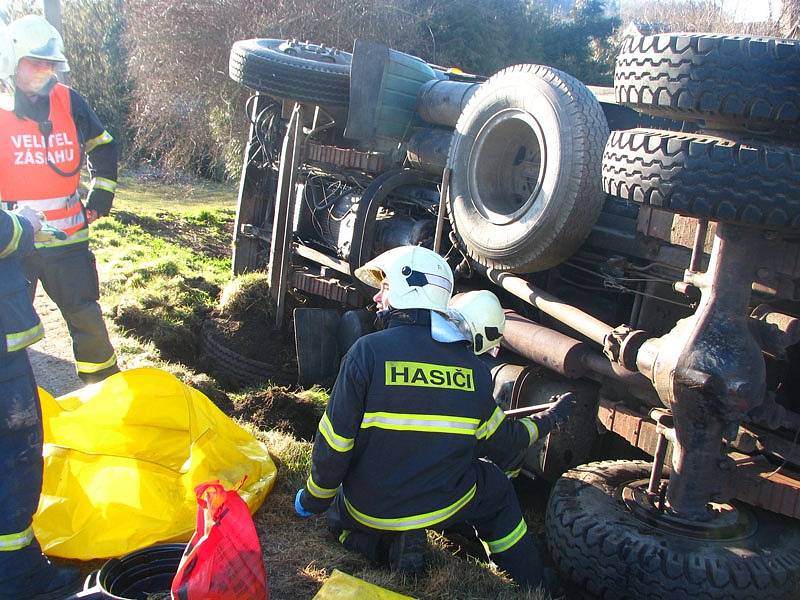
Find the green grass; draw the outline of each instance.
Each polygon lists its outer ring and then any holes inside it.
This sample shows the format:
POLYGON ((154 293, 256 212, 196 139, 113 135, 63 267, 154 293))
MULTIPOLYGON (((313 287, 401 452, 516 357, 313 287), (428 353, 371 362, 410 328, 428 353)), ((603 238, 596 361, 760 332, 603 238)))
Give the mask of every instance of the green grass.
POLYGON ((303 391, 298 394, 299 396, 312 401, 324 408, 327 404, 329 397, 329 391, 323 388, 316 386, 303 391))
POLYGON ((197 333, 200 320, 215 304, 220 289, 230 278, 230 244, 234 212, 229 188, 213 184, 206 188, 143 183, 124 177, 111 215, 95 222, 91 229, 92 247, 97 259, 104 309, 122 331, 132 334, 144 345, 143 350, 160 358, 188 362, 198 353, 197 333))
POLYGON ((136 212, 152 212, 165 210, 178 213, 195 211, 199 212, 224 210, 235 211, 238 190, 234 184, 199 181, 187 183, 165 183, 157 181, 149 181, 123 173, 119 178, 115 201, 115 208, 136 212))

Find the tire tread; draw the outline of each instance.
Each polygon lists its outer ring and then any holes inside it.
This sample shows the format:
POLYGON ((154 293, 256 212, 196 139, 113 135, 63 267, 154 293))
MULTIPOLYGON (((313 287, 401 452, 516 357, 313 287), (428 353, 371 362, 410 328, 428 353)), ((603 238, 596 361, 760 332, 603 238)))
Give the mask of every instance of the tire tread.
POLYGON ((800 137, 800 40, 710 34, 666 33, 646 36, 629 36, 624 41, 616 62, 614 85, 617 101, 648 114, 682 120, 707 120, 732 128, 760 131, 783 137, 800 137))
POLYGON ((795 597, 800 585, 800 533, 797 529, 785 535, 776 535, 774 526, 770 536, 762 535, 758 541, 770 548, 754 548, 750 542, 731 542, 717 546, 680 540, 675 536, 660 534, 636 520, 620 507, 613 495, 616 486, 631 480, 647 478, 651 464, 643 461, 602 461, 581 466, 567 473, 554 486, 547 506, 546 529, 548 544, 556 565, 573 581, 604 599, 637 600, 644 598, 678 600, 705 598, 713 600, 787 600, 795 597), (586 519, 594 520, 592 527, 584 527, 586 519))
POLYGON ((328 106, 345 107, 349 104, 349 92, 350 80, 349 65, 333 64, 298 59, 294 57, 284 56, 279 52, 266 49, 258 45, 259 40, 243 40, 234 43, 231 49, 229 64, 229 74, 232 79, 255 90, 279 98, 284 98, 328 106))
POLYGON ((561 217, 556 226, 541 234, 536 243, 513 248, 510 253, 488 252, 474 245, 459 224, 450 201, 447 206, 451 225, 456 236, 470 257, 480 264, 490 268, 524 273, 544 270, 558 264, 574 251, 584 241, 600 212, 604 196, 597 186, 602 150, 608 136, 608 126, 601 108, 593 94, 575 78, 554 68, 532 64, 521 64, 506 68, 491 77, 469 101, 461 114, 449 153, 449 165, 452 170, 458 168, 453 159, 455 149, 460 141, 458 132, 465 129, 464 123, 479 109, 486 96, 492 93, 493 85, 507 77, 517 74, 540 78, 557 90, 562 100, 561 108, 566 120, 573 124, 572 140, 574 145, 572 160, 580 167, 576 175, 568 183, 562 204, 570 208, 561 217))
POLYGON ((800 228, 800 199, 795 193, 800 187, 800 148, 743 141, 715 136, 645 129, 613 131, 604 151, 602 175, 604 191, 635 203, 646 204, 688 216, 779 230, 796 230, 800 228))

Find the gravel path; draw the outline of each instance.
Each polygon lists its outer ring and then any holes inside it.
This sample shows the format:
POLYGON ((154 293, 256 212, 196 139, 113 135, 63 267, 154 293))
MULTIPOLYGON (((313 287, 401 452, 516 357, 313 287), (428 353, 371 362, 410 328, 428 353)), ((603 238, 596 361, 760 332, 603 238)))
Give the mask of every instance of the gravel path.
POLYGON ((39 285, 35 300, 35 307, 45 328, 45 337, 28 349, 28 352, 37 384, 56 397, 73 391, 83 386, 75 371, 70 336, 66 325, 57 307, 46 295, 39 285))

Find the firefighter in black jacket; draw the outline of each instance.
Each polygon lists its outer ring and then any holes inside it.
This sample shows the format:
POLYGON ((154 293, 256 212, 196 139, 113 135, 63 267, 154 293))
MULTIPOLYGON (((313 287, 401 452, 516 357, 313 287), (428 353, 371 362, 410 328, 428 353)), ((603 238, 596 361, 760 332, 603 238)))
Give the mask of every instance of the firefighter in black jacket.
MULTIPOLYGON (((77 569, 56 567, 42 553, 32 527, 32 519, 38 505, 42 482, 43 461, 42 456, 43 431, 37 389, 26 351, 27 347, 41 339, 44 333, 42 325, 32 305, 26 280, 21 265, 22 259, 33 251, 35 239, 50 239, 50 235, 43 232, 39 216, 30 208, 22 208, 13 213, 0 209, 0 463, 3 467, 3 474, 0 478, 0 503, 4 515, 0 522, 0 600, 34 599, 39 600, 58 599, 79 588, 80 578, 77 569)), ((12 42, 5 26, 0 21, 0 105, 13 98, 13 75, 16 63, 12 42)))
POLYGON ((387 553, 390 564, 398 569, 419 571, 426 528, 444 529, 465 524, 473 527, 486 544, 495 563, 525 588, 542 584, 542 564, 526 526, 513 487, 500 467, 477 458, 489 455, 494 461, 511 463, 521 451, 546 433, 569 411, 569 401, 534 419, 506 420, 504 412, 492 399, 492 381, 487 367, 462 343, 440 343, 431 336, 431 311, 446 312, 454 281, 449 266, 438 254, 424 248, 408 246, 390 250, 356 271, 356 277, 380 290, 375 297, 385 329, 359 339, 345 356, 313 446, 311 472, 304 488, 297 493, 295 508, 300 517, 328 510, 329 520, 344 546, 361 551, 374 560, 387 553), (380 548, 389 539, 388 548, 380 548))
POLYGON ((97 218, 109 214, 116 186, 117 172, 117 145, 82 96, 56 81, 56 71, 68 71, 61 35, 42 16, 28 15, 11 23, 8 28, 15 47, 17 64, 15 70, 16 93, 13 106, 0 108, 0 197, 6 208, 27 207, 43 215, 51 226, 64 232, 65 238, 36 243, 36 251, 25 259, 24 266, 28 279, 35 285, 40 279, 46 292, 59 308, 68 326, 72 338, 77 374, 86 382, 98 381, 118 371, 116 355, 110 342, 98 301, 99 291, 95 259, 88 247, 89 224, 97 218), (84 158, 91 178, 85 208, 77 191, 84 158))

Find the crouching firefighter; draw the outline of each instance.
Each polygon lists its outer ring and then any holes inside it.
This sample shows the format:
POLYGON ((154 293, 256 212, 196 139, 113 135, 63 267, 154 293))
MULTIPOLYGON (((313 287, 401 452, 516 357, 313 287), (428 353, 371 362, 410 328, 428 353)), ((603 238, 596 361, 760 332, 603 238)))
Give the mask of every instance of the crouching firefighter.
POLYGON ((427 528, 442 530, 463 525, 472 526, 489 548, 493 561, 523 587, 535 587, 543 583, 543 567, 510 481, 496 464, 478 459, 488 443, 500 453, 494 458, 508 462, 551 428, 551 419, 509 421, 493 399, 490 371, 464 343, 447 343, 434 340, 432 318, 439 321, 446 312, 453 288, 453 274, 444 259, 426 248, 407 246, 387 251, 355 272, 360 280, 380 290, 374 297, 384 329, 360 338, 346 354, 313 445, 311 473, 294 501, 297 514, 304 517, 327 510, 330 529, 346 548, 358 551, 377 562, 387 562, 397 570, 417 572, 423 568, 427 528))
POLYGON ((28 15, 11 23, 8 29, 13 41, 16 57, 13 78, 15 89, 13 106, 0 108, 0 196, 6 208, 28 207, 43 215, 50 226, 66 233, 65 239, 54 238, 36 243, 36 250, 22 263, 33 290, 40 279, 46 292, 59 308, 70 332, 78 376, 86 382, 98 381, 118 371, 116 355, 110 342, 99 304, 99 288, 95 261, 88 244, 90 222, 110 211, 116 185, 118 148, 82 95, 57 82, 56 71, 69 71, 60 34, 42 16, 28 15), (92 180, 85 208, 77 191, 84 157, 92 180))

